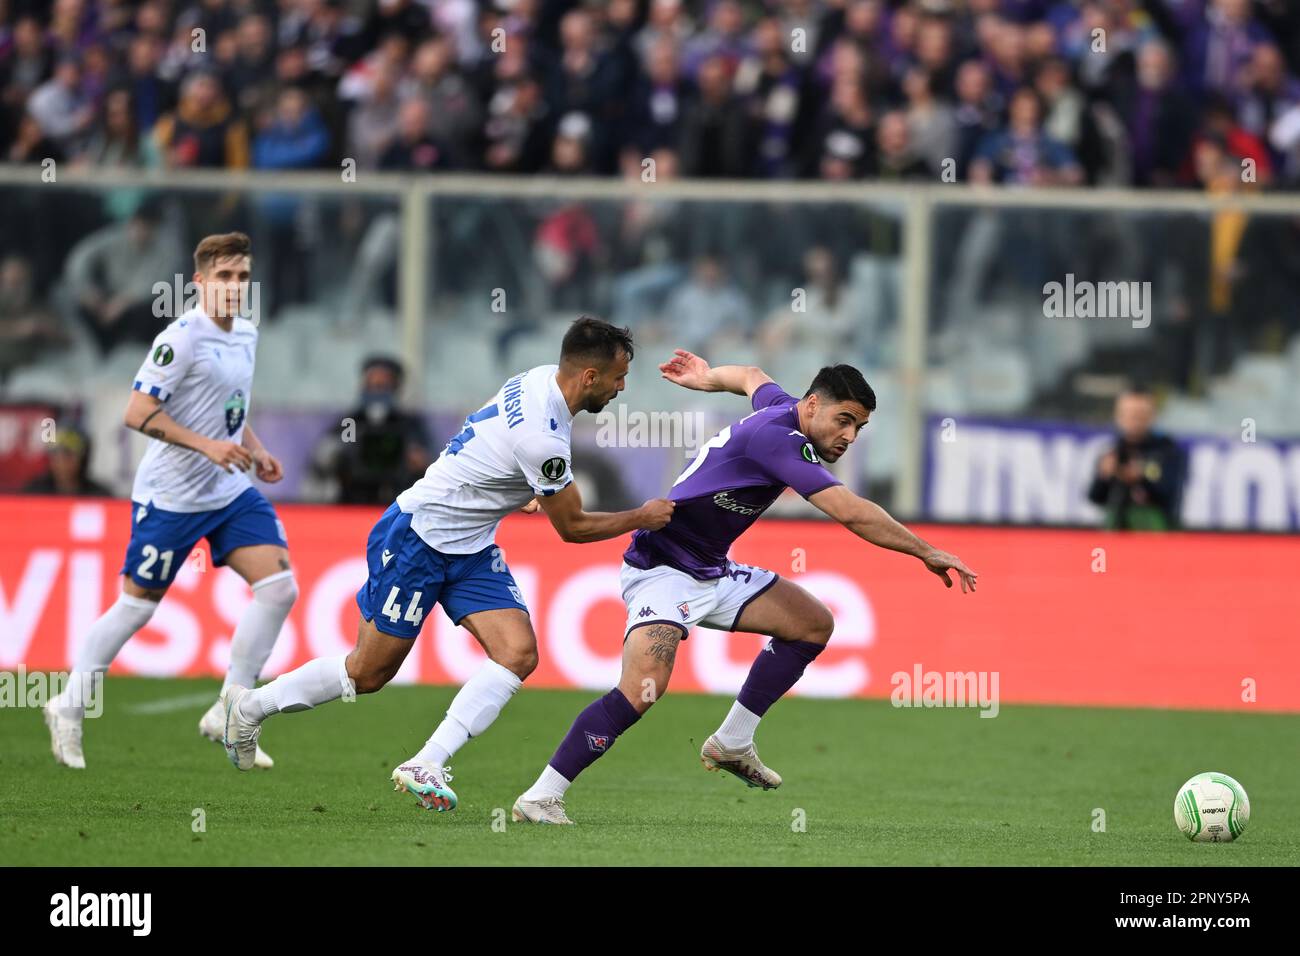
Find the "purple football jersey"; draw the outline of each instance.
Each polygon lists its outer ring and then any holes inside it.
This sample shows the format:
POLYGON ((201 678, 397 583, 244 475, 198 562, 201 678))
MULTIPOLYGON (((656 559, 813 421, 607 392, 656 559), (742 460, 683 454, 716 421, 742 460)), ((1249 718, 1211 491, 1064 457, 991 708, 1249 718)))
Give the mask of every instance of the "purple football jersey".
POLYGON ((766 383, 752 393, 753 413, 718 433, 703 446, 666 495, 676 503, 672 520, 658 531, 637 530, 623 558, 629 565, 643 569, 667 564, 700 580, 713 580, 727 574, 727 553, 734 542, 788 486, 805 497, 840 483, 821 462, 808 438, 799 429, 797 400, 774 383, 766 383))

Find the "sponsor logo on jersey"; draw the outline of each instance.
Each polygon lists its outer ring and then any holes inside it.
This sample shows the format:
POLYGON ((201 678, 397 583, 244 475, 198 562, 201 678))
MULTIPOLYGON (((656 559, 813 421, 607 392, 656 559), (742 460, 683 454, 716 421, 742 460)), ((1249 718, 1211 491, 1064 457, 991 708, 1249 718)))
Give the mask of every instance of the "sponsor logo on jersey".
POLYGON ((589 732, 585 732, 586 739, 590 750, 597 753, 602 753, 606 751, 611 742, 609 735, 597 735, 589 732))
POLYGON ((807 461, 811 463, 821 463, 811 443, 806 441, 801 448, 801 456, 807 461))
POLYGON ((541 472, 544 477, 552 481, 558 480, 565 472, 567 467, 567 463, 563 458, 555 457, 546 460, 541 466, 541 472))
POLYGON ((154 364, 163 367, 170 365, 174 358, 174 352, 171 346, 164 343, 159 345, 154 351, 152 358, 154 364))
POLYGON ((226 423, 228 434, 233 435, 238 431, 244 420, 246 409, 246 404, 243 390, 236 390, 226 402, 224 406, 226 423))
POLYGON ((723 491, 715 494, 712 498, 714 504, 723 509, 747 516, 753 516, 761 514, 766 509, 766 505, 761 507, 748 505, 731 498, 729 492, 723 491))

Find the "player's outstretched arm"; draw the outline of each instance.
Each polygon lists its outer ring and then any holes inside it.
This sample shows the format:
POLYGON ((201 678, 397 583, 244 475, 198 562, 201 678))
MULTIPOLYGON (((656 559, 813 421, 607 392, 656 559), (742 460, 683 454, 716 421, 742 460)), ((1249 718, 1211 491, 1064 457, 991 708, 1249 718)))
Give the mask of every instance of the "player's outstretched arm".
POLYGON ((536 499, 563 540, 572 543, 586 543, 613 538, 638 529, 657 530, 666 525, 671 518, 675 503, 667 499, 651 499, 637 509, 613 513, 587 512, 583 510, 581 498, 576 483, 570 482, 564 489, 555 494, 536 499))
POLYGON ((921 560, 929 570, 942 578, 947 587, 953 586, 948 571, 957 571, 964 592, 975 590, 978 575, 954 555, 938 550, 915 535, 878 505, 855 494, 842 485, 835 485, 813 494, 807 500, 857 535, 872 544, 914 556, 921 560))
POLYGON ((689 389, 712 392, 724 391, 749 397, 763 384, 773 381, 761 368, 750 366, 721 366, 713 368, 702 358, 682 349, 676 349, 672 358, 659 366, 663 378, 689 389))
POLYGON ((228 472, 235 468, 246 470, 253 462, 253 455, 249 450, 232 442, 212 440, 182 426, 169 416, 158 398, 133 389, 124 418, 125 427, 142 432, 152 438, 191 449, 198 452, 228 472))

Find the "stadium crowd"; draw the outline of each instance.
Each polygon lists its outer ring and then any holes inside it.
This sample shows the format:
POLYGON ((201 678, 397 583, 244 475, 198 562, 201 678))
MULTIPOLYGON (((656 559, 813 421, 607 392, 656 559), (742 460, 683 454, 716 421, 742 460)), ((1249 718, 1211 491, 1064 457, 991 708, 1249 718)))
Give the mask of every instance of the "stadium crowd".
POLYGON ((660 0, 0 0, 0 158, 20 164, 52 159, 94 166, 295 169, 331 167, 352 158, 359 169, 440 170, 615 175, 654 157, 683 177, 809 178, 1204 187, 1247 159, 1258 186, 1300 187, 1300 4, 1281 0, 660 0))

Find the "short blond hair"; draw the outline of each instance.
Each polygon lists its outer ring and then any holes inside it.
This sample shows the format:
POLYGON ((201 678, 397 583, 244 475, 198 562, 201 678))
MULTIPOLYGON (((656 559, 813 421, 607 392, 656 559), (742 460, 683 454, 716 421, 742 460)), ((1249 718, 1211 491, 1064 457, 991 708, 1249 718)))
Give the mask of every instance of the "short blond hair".
POLYGON ((200 241, 194 252, 194 264, 196 273, 206 273, 216 261, 232 257, 251 257, 251 241, 246 234, 239 232, 209 235, 200 241))

